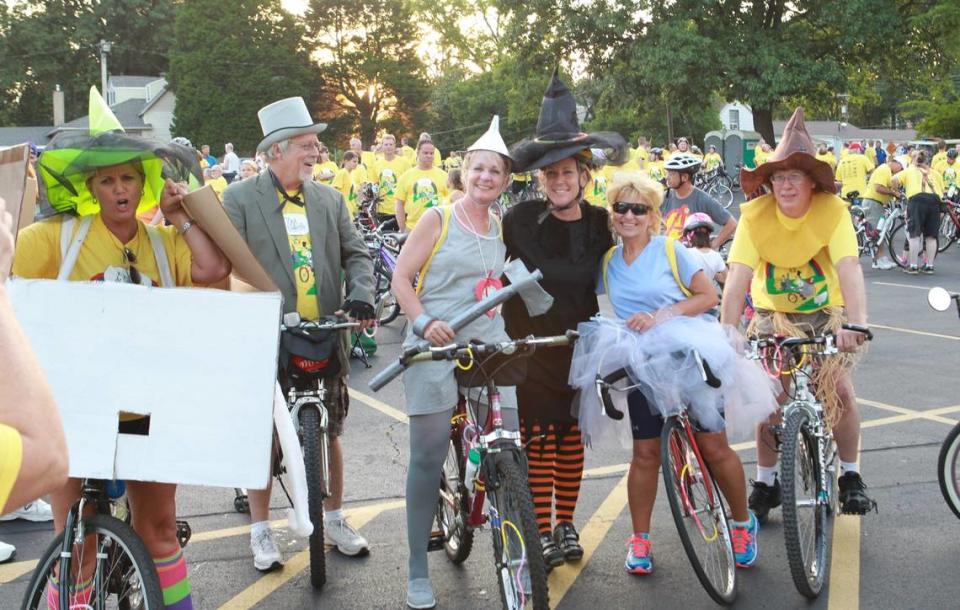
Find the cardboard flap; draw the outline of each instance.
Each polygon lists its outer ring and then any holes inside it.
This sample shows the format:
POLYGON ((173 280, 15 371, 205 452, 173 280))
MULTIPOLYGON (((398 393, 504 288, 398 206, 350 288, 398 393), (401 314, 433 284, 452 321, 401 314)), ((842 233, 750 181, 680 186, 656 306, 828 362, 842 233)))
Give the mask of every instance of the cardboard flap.
POLYGON ((214 190, 208 185, 186 195, 183 200, 183 205, 189 215, 221 249, 232 264, 235 278, 259 291, 270 292, 278 292, 278 289, 270 277, 257 260, 227 215, 214 190))
MULTIPOLYGON (((23 222, 23 207, 27 186, 29 155, 29 144, 20 144, 15 146, 4 148, 0 147, 0 196, 6 201, 6 210, 10 212, 14 219, 20 219, 16 227, 17 231, 25 226, 23 222)), ((32 212, 34 203, 31 201, 29 207, 32 212)), ((31 213, 28 224, 33 220, 31 213)))

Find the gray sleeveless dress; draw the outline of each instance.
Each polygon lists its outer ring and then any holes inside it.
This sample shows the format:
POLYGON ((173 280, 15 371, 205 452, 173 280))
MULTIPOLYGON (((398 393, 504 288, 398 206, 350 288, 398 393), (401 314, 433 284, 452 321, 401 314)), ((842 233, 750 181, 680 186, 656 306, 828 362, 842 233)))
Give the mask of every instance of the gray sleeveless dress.
MULTIPOLYGON (((454 215, 452 205, 432 209, 434 213, 450 215, 447 235, 433 259, 425 277, 421 279, 423 287, 419 297, 425 311, 439 320, 448 321, 477 301, 475 294, 477 284, 490 270, 494 279, 502 276, 506 250, 498 223, 491 213, 490 228, 487 239, 478 237, 461 225, 457 218, 465 218, 465 214, 454 215)), ((403 372, 407 415, 423 415, 451 410, 458 403, 458 388, 454 374, 455 363, 451 361, 437 361, 413 364, 403 372)), ((498 341, 509 340, 502 317, 499 313, 492 318, 483 315, 458 332, 455 342, 477 339, 483 341, 498 341)), ((515 387, 499 387, 502 408, 517 409, 515 387)), ((408 334, 403 344, 404 349, 420 340, 412 332, 412 325, 408 325, 408 334)))

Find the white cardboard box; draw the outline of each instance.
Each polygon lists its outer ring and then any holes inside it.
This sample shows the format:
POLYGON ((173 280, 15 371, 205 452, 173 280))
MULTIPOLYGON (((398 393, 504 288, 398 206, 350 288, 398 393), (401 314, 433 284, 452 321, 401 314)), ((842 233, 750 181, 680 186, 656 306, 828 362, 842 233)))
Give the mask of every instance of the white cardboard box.
POLYGON ((277 293, 240 294, 208 289, 155 289, 127 284, 66 282, 12 279, 6 285, 16 313, 44 369, 60 409, 69 448, 70 476, 263 489, 269 476, 281 299, 277 293), (120 411, 151 415, 149 434, 143 437, 117 433, 120 411))

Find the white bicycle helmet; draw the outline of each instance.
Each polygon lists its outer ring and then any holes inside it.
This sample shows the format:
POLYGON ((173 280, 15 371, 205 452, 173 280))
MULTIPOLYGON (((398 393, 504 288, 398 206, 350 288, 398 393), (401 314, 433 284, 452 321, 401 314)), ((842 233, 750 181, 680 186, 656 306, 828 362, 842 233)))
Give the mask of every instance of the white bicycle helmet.
POLYGON ((691 174, 695 174, 700 168, 701 164, 701 160, 692 154, 686 153, 674 153, 665 162, 664 168, 669 171, 685 172, 691 174))

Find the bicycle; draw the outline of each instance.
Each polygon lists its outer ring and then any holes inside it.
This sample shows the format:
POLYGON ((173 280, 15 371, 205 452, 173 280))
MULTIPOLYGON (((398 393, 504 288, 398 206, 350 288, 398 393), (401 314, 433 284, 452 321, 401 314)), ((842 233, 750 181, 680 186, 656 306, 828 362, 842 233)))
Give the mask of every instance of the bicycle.
POLYGON ((880 245, 886 243, 890 247, 893 230, 901 224, 905 211, 905 202, 901 196, 892 201, 889 207, 885 209, 875 228, 866 218, 864 209, 859 205, 851 205, 850 212, 857 238, 859 256, 869 255, 871 262, 876 263, 880 245))
MULTIPOLYGON (((960 203, 949 199, 944 199, 941 203, 941 220, 937 238, 937 252, 941 253, 945 251, 960 238, 960 203)), ((895 262, 902 268, 906 268, 908 264, 909 245, 906 220, 897 224, 891 231, 889 245, 895 262)), ((921 257, 923 254, 923 241, 921 241, 921 257)))
POLYGON ((725 172, 721 164, 715 169, 705 173, 698 173, 695 179, 695 186, 704 191, 720 203, 724 209, 728 209, 732 204, 734 199, 732 187, 732 182, 725 172))
MULTIPOLYGON (((721 492, 699 449, 696 438, 696 425, 687 412, 687 404, 677 404, 672 415, 665 419, 660 439, 661 471, 673 518, 684 549, 698 579, 710 597, 719 604, 728 605, 733 603, 737 596, 736 565, 725 503, 721 492)), ((614 420, 622 420, 625 414, 615 407, 609 391, 633 391, 638 385, 619 388, 613 386, 628 376, 628 369, 621 368, 605 376, 597 375, 595 384, 606 415, 614 420)), ((691 350, 702 380, 711 387, 718 388, 720 383, 696 350, 691 350)))
POLYGON ((399 253, 401 247, 408 237, 409 233, 392 233, 384 234, 377 229, 364 235, 364 239, 370 254, 374 261, 374 306, 378 326, 388 325, 398 317, 401 311, 399 304, 391 291, 391 284, 399 253))
MULTIPOLYGON (((960 423, 957 423, 943 442, 938 456, 937 471, 940 489, 945 501, 954 514, 960 519, 960 423)), ((942 312, 948 310, 952 301, 956 303, 958 313, 960 317, 960 294, 950 292, 940 287, 933 287, 928 293, 928 303, 934 310, 942 312)))
MULTIPOLYGON (((781 423, 770 426, 780 455, 780 477, 782 492, 782 512, 786 551, 793 581, 798 591, 807 598, 813 599, 819 596, 826 576, 827 555, 826 522, 836 512, 838 496, 837 469, 838 451, 821 404, 811 383, 819 359, 839 353, 832 333, 824 333, 817 336, 750 338, 749 357, 759 360, 770 375, 778 379, 787 376, 791 378, 793 387, 789 402, 781 406, 781 423)), ((863 333, 869 341, 873 339, 872 331, 861 326, 844 324, 843 328, 863 333)))
MULTIPOLYGON (((70 610, 74 608, 109 608, 159 610, 164 608, 162 589, 153 558, 141 539, 129 524, 130 514, 119 500, 122 492, 105 480, 83 479, 79 500, 72 506, 67 516, 64 529, 49 545, 39 560, 28 585, 23 604, 25 610, 46 610, 48 582, 57 584, 60 610, 70 610)), ((177 537, 181 548, 186 546, 192 532, 185 521, 177 521, 177 537)))

